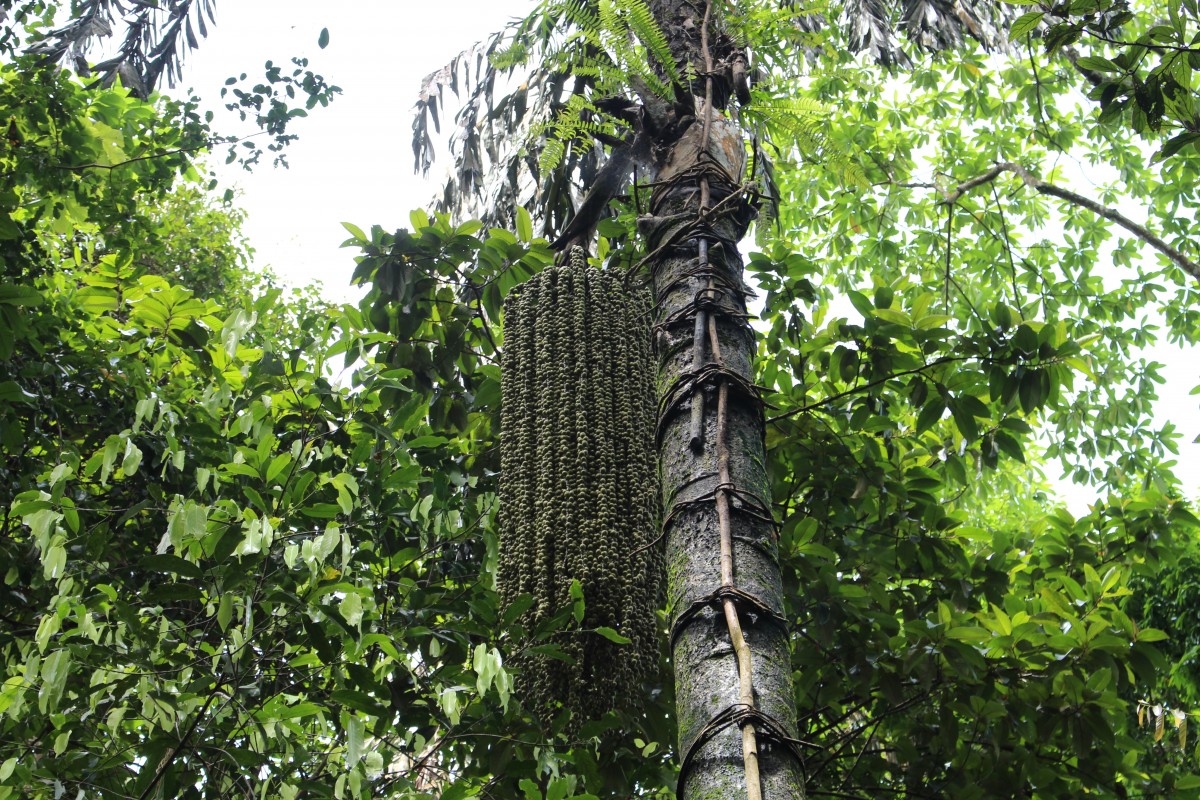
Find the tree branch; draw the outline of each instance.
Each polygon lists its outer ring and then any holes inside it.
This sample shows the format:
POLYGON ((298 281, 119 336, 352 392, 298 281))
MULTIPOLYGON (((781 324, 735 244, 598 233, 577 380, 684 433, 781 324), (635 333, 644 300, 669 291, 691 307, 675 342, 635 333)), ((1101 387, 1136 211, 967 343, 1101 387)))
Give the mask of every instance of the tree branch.
POLYGON ((138 800, 146 800, 162 778, 168 768, 176 759, 180 752, 184 750, 193 734, 217 697, 219 692, 214 688, 202 707, 198 712, 176 746, 169 749, 159 764, 151 780, 140 795, 138 800))
POLYGON ((260 136, 266 135, 267 131, 264 131, 241 137, 214 137, 194 145, 133 157, 126 160, 110 164, 92 163, 73 165, 59 164, 51 165, 51 168, 65 171, 80 172, 91 169, 108 170, 114 170, 133 163, 200 151, 220 145, 228 144, 233 145, 260 136))
POLYGON ((628 143, 613 150, 593 180, 587 193, 567 226, 551 245, 557 252, 568 252, 571 247, 578 245, 587 250, 594 230, 611 200, 617 195, 632 170, 634 143, 628 143))
POLYGON ((1044 195, 1051 196, 1087 209, 1101 217, 1119 225, 1167 257, 1200 283, 1200 265, 1142 225, 1130 219, 1114 209, 1100 204, 1077 193, 1039 179, 1017 162, 1003 162, 984 173, 959 184, 952 190, 946 193, 942 203, 949 205, 956 203, 964 194, 980 186, 991 182, 1004 172, 1010 172, 1020 177, 1025 185, 1044 195))
POLYGON ((917 374, 943 364, 966 361, 978 356, 945 356, 916 367, 898 372, 892 373, 864 384, 858 385, 834 395, 776 415, 768 419, 766 423, 774 423, 821 407, 845 398, 874 388, 891 380, 913 374, 917 374))

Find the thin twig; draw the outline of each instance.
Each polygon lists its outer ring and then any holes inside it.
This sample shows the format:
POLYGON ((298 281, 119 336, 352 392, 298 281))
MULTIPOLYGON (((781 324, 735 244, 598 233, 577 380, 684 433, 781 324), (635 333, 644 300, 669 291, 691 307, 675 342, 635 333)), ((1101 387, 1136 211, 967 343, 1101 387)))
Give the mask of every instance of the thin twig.
POLYGON ((179 148, 135 157, 119 162, 111 164, 90 163, 77 165, 51 165, 52 168, 65 171, 80 172, 90 169, 113 170, 133 163, 187 153, 195 152, 218 145, 227 144, 236 144, 249 139, 266 134, 265 131, 238 138, 231 138, 219 137, 207 140, 194 146, 179 148))
POLYGON ((1087 209, 1101 217, 1119 225, 1167 257, 1195 279, 1200 282, 1200 265, 1142 225, 1134 221, 1112 208, 1105 206, 1077 193, 1039 179, 1020 164, 1013 162, 1002 162, 983 173, 959 184, 945 195, 941 203, 948 205, 954 204, 966 193, 980 186, 992 182, 1003 172, 1010 172, 1020 177, 1025 185, 1044 195, 1051 196, 1087 209))
POLYGON ((211 706, 220 693, 214 689, 206 700, 203 706, 197 713, 187 730, 181 738, 178 744, 170 749, 159 764, 153 777, 141 794, 138 800, 146 800, 150 795, 164 775, 166 771, 186 745, 211 706))

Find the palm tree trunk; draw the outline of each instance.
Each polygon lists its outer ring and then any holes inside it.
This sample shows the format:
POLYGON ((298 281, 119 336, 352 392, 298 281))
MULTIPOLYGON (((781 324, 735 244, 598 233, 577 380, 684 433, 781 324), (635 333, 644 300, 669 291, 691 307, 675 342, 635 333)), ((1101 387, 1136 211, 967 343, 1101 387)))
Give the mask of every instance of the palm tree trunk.
POLYGON ((690 86, 698 110, 691 121, 676 109, 661 138, 650 214, 641 220, 657 302, 656 331, 660 395, 659 450, 662 468, 672 653, 675 673, 681 769, 680 800, 738 798, 780 800, 804 797, 802 770, 798 748, 787 628, 765 456, 763 407, 751 380, 756 338, 747 321, 741 259, 736 249, 752 213, 741 189, 745 158, 742 132, 721 110, 737 89, 732 78, 738 50, 722 34, 714 12, 682 0, 651 0, 651 7, 682 72, 699 76, 690 86))

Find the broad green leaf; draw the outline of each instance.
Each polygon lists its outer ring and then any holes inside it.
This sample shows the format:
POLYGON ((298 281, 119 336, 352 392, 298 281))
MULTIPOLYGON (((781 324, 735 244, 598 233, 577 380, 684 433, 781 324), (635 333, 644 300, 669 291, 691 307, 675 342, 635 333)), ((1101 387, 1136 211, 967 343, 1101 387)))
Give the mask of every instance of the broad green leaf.
POLYGON ((363 721, 355 715, 351 715, 346 723, 347 739, 345 765, 347 769, 351 769, 362 759, 365 731, 365 726, 363 721))
POLYGON ((257 314, 243 309, 234 309, 222 324, 220 335, 227 356, 232 359, 236 356, 239 344, 257 320, 257 314))
POLYGON ((141 561, 142 566, 150 571, 175 574, 188 578, 198 579, 203 577, 204 573, 197 565, 177 556, 168 554, 145 556, 141 561))
POLYGON ((356 593, 348 593, 342 600, 339 605, 339 610, 342 616, 348 624, 354 627, 358 627, 362 622, 364 610, 361 596, 356 593))
POLYGON ((1027 34, 1037 28, 1044 16, 1044 12, 1040 11, 1034 11, 1023 14, 1014 21, 1009 31, 1009 38, 1014 41, 1021 39, 1027 34))
POLYGON ((137 471, 141 463, 142 457, 142 451, 130 440, 126 440, 124 454, 121 465, 122 472, 128 477, 134 475, 137 471))
POLYGON ((521 206, 517 206, 516 211, 516 220, 517 236, 520 241, 524 243, 528 243, 532 241, 533 233, 532 221, 529 212, 521 206))
POLYGON ((18 284, 0 283, 0 305, 8 305, 18 307, 37 307, 43 305, 45 298, 41 292, 32 287, 18 284))
POLYGON ((0 403, 8 403, 6 404, 19 403, 27 404, 37 402, 39 398, 35 395, 22 389, 15 381, 5 381, 0 383, 0 403))
POLYGON ((415 437, 407 442, 408 447, 415 449, 433 448, 445 445, 449 440, 442 436, 436 435, 424 435, 415 437))
POLYGON ((585 613, 585 601, 581 583, 578 579, 572 579, 569 588, 569 594, 572 600, 572 615, 576 623, 582 623, 585 613))
POLYGON ((596 627, 595 632, 612 642, 619 644, 631 644, 632 640, 622 635, 615 630, 609 627, 602 627, 596 627))
POLYGON ((234 599, 232 593, 226 592, 221 595, 218 605, 217 612, 217 619, 219 627, 222 631, 226 631, 232 619, 234 599))
POLYGON ((873 315, 887 322, 909 328, 913 327, 913 322, 910 316, 905 312, 896 309, 886 308, 874 308, 873 315))
POLYGON ((48 580, 55 580, 62 577, 64 573, 67 557, 65 547, 61 544, 53 544, 45 550, 42 557, 43 575, 48 580))

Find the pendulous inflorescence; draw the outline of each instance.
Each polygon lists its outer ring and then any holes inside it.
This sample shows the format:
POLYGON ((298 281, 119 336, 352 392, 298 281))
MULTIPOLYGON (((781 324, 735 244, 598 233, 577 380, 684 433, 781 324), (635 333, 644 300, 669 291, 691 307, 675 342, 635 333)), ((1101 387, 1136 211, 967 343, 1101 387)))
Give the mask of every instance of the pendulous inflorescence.
POLYGON ((527 651, 517 659, 523 676, 518 687, 530 708, 543 717, 556 715, 560 702, 578 721, 597 718, 636 692, 658 663, 659 641, 655 616, 662 596, 663 554, 657 542, 658 479, 654 443, 654 368, 650 357, 649 294, 628 290, 619 277, 588 266, 581 249, 575 249, 567 265, 548 268, 512 292, 506 302, 502 364, 502 416, 498 587, 506 609, 527 593, 534 600, 518 621, 531 634, 559 620, 563 628, 549 638, 571 661, 527 651), (596 631, 607 628, 632 641, 623 645, 596 631), (582 590, 583 618, 576 621, 578 590, 582 590))

